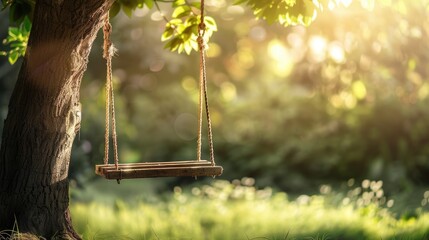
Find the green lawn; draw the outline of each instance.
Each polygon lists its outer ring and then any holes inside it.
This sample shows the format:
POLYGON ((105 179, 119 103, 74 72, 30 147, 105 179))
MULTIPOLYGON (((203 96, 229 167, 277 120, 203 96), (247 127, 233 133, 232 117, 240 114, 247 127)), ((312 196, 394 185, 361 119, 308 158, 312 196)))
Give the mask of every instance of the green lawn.
POLYGON ((194 239, 198 240, 209 239, 230 240, 267 239, 378 239, 429 239, 429 214, 421 206, 404 218, 390 211, 394 203, 384 196, 382 186, 372 182, 365 187, 350 187, 348 192, 333 192, 329 186, 321 187, 321 193, 313 196, 302 195, 293 200, 289 199, 287 194, 280 192, 274 192, 269 188, 258 190, 253 186, 252 180, 245 179, 240 182, 215 181, 210 185, 195 187, 186 192, 177 186, 172 194, 132 201, 116 200, 110 203, 107 201, 75 202, 71 207, 74 225, 85 239, 194 239))

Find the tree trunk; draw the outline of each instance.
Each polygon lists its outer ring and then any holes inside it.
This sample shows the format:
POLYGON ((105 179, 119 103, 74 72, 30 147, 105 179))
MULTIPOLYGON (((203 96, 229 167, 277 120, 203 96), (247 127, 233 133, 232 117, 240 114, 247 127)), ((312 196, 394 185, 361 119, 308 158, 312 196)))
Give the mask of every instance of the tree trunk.
POLYGON ((33 25, 26 54, 9 105, 9 112, 5 121, 0 152, 0 230, 17 230, 23 239, 35 236, 47 238, 57 237, 61 239, 80 239, 73 229, 68 208, 69 203, 68 190, 68 171, 72 144, 80 125, 80 112, 79 93, 82 76, 87 67, 88 57, 92 44, 107 12, 113 1, 109 0, 36 0, 33 25))

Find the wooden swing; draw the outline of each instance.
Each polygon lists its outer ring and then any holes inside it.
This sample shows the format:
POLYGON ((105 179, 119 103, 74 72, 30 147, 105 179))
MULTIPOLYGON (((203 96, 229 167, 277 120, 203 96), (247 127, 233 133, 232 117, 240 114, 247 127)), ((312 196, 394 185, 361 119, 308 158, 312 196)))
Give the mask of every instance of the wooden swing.
POLYGON ((105 151, 104 164, 96 165, 95 169, 95 173, 107 179, 116 179, 119 184, 121 179, 165 177, 193 177, 208 176, 213 177, 222 175, 223 168, 215 164, 211 121, 207 93, 205 53, 204 32, 205 34, 204 13, 204 0, 201 0, 201 20, 198 31, 198 41, 200 56, 200 72, 198 120, 197 160, 158 162, 129 163, 123 164, 119 164, 118 156, 114 101, 114 94, 112 80, 112 65, 111 60, 115 50, 110 40, 111 26, 109 22, 109 15, 107 14, 103 29, 104 37, 104 50, 103 57, 107 60, 106 95, 106 102, 105 151), (202 136, 203 101, 204 101, 207 121, 209 147, 210 149, 210 161, 206 160, 201 160, 202 136), (114 161, 114 164, 108 164, 109 152, 109 132, 110 120, 111 120, 114 161))

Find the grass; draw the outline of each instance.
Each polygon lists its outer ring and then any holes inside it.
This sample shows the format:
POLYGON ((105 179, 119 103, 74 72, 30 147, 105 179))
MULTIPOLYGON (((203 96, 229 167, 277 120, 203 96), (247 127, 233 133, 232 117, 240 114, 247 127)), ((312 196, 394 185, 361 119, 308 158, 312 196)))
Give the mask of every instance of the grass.
POLYGON ((287 194, 282 192, 274 192, 269 188, 257 190, 249 178, 239 182, 215 181, 210 185, 195 187, 186 192, 177 186, 172 193, 158 199, 140 200, 136 202, 126 202, 119 200, 109 203, 90 202, 84 203, 74 203, 71 207, 73 222, 78 232, 82 233, 85 239, 140 239, 145 240, 154 239, 237 240, 241 239, 246 240, 267 239, 271 240, 298 239, 348 239, 390 240, 403 239, 429 239, 429 214, 422 208, 417 208, 413 216, 404 217, 396 216, 390 209, 392 203, 382 194, 382 185, 374 183, 364 187, 351 187, 349 191, 337 192, 321 187, 321 194, 310 196, 303 195, 293 200, 289 199, 287 194))

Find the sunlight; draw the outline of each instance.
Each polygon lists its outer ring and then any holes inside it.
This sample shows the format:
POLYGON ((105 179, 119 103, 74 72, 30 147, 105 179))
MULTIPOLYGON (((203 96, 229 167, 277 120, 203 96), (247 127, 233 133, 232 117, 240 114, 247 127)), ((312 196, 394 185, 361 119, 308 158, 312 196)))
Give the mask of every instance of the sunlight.
POLYGON ((332 106, 333 106, 336 108, 343 108, 352 109, 356 106, 357 102, 357 101, 356 97, 348 92, 344 91, 343 90, 340 94, 334 95, 329 99, 332 106))
POLYGON ((222 52, 222 49, 218 44, 210 42, 208 45, 210 46, 208 47, 206 53, 208 58, 209 57, 211 58, 218 57, 221 55, 222 52))
POLYGON ((256 26, 251 28, 249 34, 251 38, 257 41, 261 41, 265 40, 267 34, 265 29, 264 28, 259 26, 256 26))
POLYGON ((245 10, 242 6, 234 5, 233 6, 229 6, 227 9, 227 12, 232 15, 239 15, 244 14, 245 10))
POLYGON ((418 93, 419 100, 420 99, 422 100, 425 99, 429 96, 429 84, 425 83, 419 88, 418 93))
POLYGON ((192 77, 190 76, 185 76, 182 80, 181 84, 183 88, 184 89, 189 92, 194 92, 198 91, 197 81, 192 77))
POLYGON ((372 10, 374 9, 375 5, 375 0, 361 0, 361 6, 366 9, 371 11, 372 10))
POLYGON ((337 63, 344 63, 346 59, 344 50, 340 43, 338 42, 334 42, 330 44, 329 45, 329 50, 328 48, 329 55, 333 61, 334 61, 337 63))
POLYGON ((210 8, 210 11, 215 11, 220 9, 221 8, 226 6, 227 4, 228 3, 224 0, 210 0, 206 2, 208 8, 210 8))
POLYGON ((291 72, 293 67, 293 62, 291 58, 291 54, 289 50, 283 43, 276 39, 269 41, 268 48, 268 53, 271 58, 275 61, 275 65, 272 65, 273 70, 277 76, 284 77, 288 76, 291 72))
POLYGON ((288 50, 280 41, 276 40, 272 40, 271 42, 270 40, 268 47, 269 56, 275 60, 280 61, 285 60, 285 59, 288 54, 288 50))
POLYGON ((236 89, 235 85, 230 82, 223 82, 221 85, 221 92, 223 99, 227 102, 229 102, 235 99, 236 97, 236 89))
POLYGON ((161 11, 156 11, 152 13, 150 17, 152 21, 163 21, 164 19, 165 13, 161 11))
POLYGON ((301 35, 303 34, 299 34, 297 33, 293 32, 289 34, 288 33, 287 40, 290 46, 292 46, 294 48, 301 48, 303 45, 304 44, 303 37, 301 35))
POLYGON ((337 0, 337 4, 341 3, 344 7, 349 7, 351 5, 352 1, 353 0, 337 0))
POLYGON ((282 62, 278 62, 273 66, 275 67, 274 70, 275 74, 280 77, 285 77, 289 76, 292 71, 293 67, 293 65, 292 60, 291 62, 289 58, 289 61, 282 62))
MULTIPOLYGON (((347 8, 348 7, 353 3, 353 0, 329 0, 328 4, 328 8, 329 10, 333 10, 336 7, 341 5, 347 8)), ((375 0, 360 0, 360 3, 362 7, 368 10, 373 10, 375 6, 375 0)))
POLYGON ((313 60, 316 62, 320 62, 324 61, 326 56, 327 40, 323 37, 319 35, 315 35, 309 38, 309 45, 311 52, 312 61, 313 60))
POLYGON ((240 48, 236 55, 235 55, 237 59, 240 66, 241 67, 245 69, 248 69, 254 66, 255 62, 252 49, 251 49, 247 47, 240 47, 240 48))
MULTIPOLYGON (((32 49, 22 51, 23 58, 11 67, 14 46, 27 46, 27 40, 11 42, 0 47, 0 121, 0 128, 6 148, 1 150, 28 156, 35 167, 33 176, 47 181, 24 181, 16 186, 27 185, 38 196, 45 197, 55 206, 69 201, 75 230, 85 239, 206 239, 217 240, 256 239, 345 239, 349 240, 396 239, 428 239, 429 231, 429 104, 429 0, 178 0, 116 0, 110 12, 106 6, 97 10, 77 1, 82 8, 71 9, 48 5, 44 12, 56 13, 53 24, 37 11, 30 0, 1 0, 0 17, 16 21, 4 21, 0 35, 7 38, 28 38, 33 33, 32 49), (150 171, 156 160, 161 167, 174 166, 174 176, 198 173, 194 167, 176 161, 198 159, 215 160, 224 170, 222 178, 166 178, 124 180, 132 176, 143 178, 143 165, 150 171), (100 163, 117 158, 123 163, 136 163, 119 172, 112 164, 101 169, 118 173, 121 184, 96 177, 101 171, 100 163), (56 169, 65 162, 69 170, 70 192, 59 193, 59 198, 49 198, 52 191, 61 190, 56 169), (72 37, 59 42, 66 51, 55 51, 51 46, 57 35, 72 37), (112 43, 119 50, 111 60, 108 51, 112 43), (77 13, 79 20, 71 27, 68 17, 77 13), (54 144, 58 134, 70 144, 54 144), (43 165, 53 165, 45 170, 35 165, 40 157, 43 165), (207 48, 203 51, 197 46, 202 39, 207 48), (46 195, 47 184, 53 186, 46 195)), ((5 199, 5 193, 25 196, 27 192, 12 188, 0 195, 1 213, 5 208, 10 214, 0 214, 0 222, 13 222, 13 212, 31 215, 33 210, 14 203, 15 198, 5 199)), ((0 159, 0 180, 15 175, 25 176, 26 172, 14 173, 16 159, 0 159)), ((43 230, 45 207, 35 215, 43 221, 26 223, 43 230)), ((64 231, 64 225, 54 223, 48 234, 64 231)), ((194 162, 199 167, 206 162, 194 162)), ((153 176, 162 174, 156 169, 153 176)), ((0 181, 0 188, 8 182, 0 181)), ((201 170, 204 175, 211 169, 201 170)))
POLYGON ((329 1, 328 5, 328 9, 332 11, 335 7, 336 5, 333 1, 329 1))
POLYGON ((352 85, 352 91, 355 97, 360 100, 365 98, 367 93, 367 91, 365 85, 362 81, 358 80, 360 81, 355 81, 352 85))
POLYGON ((357 103, 356 97, 351 94, 347 92, 343 91, 344 92, 341 92, 340 96, 342 99, 346 108, 351 109, 355 107, 357 103))

